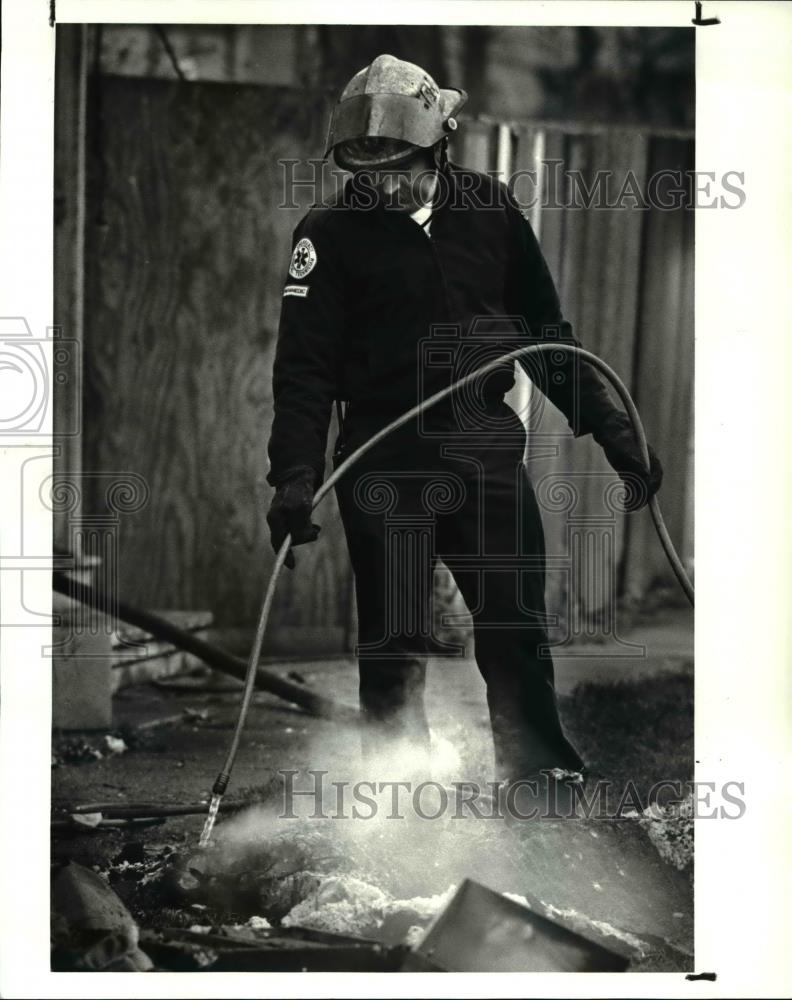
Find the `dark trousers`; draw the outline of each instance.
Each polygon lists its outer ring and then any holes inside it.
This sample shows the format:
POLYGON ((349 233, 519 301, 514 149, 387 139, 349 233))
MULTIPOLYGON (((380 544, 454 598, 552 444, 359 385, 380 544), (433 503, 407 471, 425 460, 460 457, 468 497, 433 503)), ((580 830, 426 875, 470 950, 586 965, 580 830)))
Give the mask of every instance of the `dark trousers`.
MULTIPOLYGON (((427 657, 454 653, 434 636, 432 628, 432 574, 438 556, 448 565, 473 619, 476 662, 486 683, 498 778, 513 780, 533 776, 545 768, 581 769, 582 760, 563 732, 556 704, 552 659, 538 648, 547 642, 545 614, 545 548, 540 512, 524 465, 525 433, 521 420, 503 401, 491 406, 481 426, 469 434, 445 433, 442 414, 426 433, 413 425, 397 431, 365 457, 335 486, 355 577, 359 624, 358 647, 361 710, 364 718, 364 748, 375 752, 390 739, 428 744, 429 732, 423 701, 427 657)), ((349 414, 335 465, 377 429, 377 422, 349 414)), ((451 700, 455 697, 453 660, 448 660, 444 676, 451 700)))

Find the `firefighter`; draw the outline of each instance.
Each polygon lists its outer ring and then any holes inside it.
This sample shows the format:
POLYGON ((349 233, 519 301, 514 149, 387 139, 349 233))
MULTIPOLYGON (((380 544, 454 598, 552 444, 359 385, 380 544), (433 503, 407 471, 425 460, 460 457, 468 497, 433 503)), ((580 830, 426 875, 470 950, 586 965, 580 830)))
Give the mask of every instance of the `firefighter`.
MULTIPOLYGON (((576 345, 535 235, 507 187, 496 179, 449 162, 445 149, 466 93, 441 87, 419 66, 382 54, 349 81, 334 109, 325 153, 351 174, 335 200, 312 208, 296 227, 285 285, 273 376, 274 417, 269 444, 269 481, 276 491, 267 517, 276 551, 290 532, 294 546, 315 540, 319 529, 310 516, 314 493, 324 479, 326 441, 334 401, 346 404, 333 459, 336 464, 384 425, 452 380, 521 344, 558 339, 576 345)), ((564 732, 557 711, 552 661, 546 650, 545 551, 540 511, 524 464, 526 432, 522 421, 503 399, 515 382, 513 362, 496 368, 469 392, 453 396, 380 442, 337 484, 336 491, 355 578, 358 618, 359 692, 366 752, 386 747, 428 747, 429 733, 423 700, 427 656, 459 653, 432 633, 432 573, 438 557, 447 564, 473 617, 475 658, 485 682, 499 780, 529 779, 551 768, 580 773, 585 763, 564 732)), ((663 473, 654 452, 647 472, 626 414, 615 406, 595 370, 559 351, 553 360, 523 364, 530 377, 565 416, 576 438, 591 433, 625 483, 626 509, 642 507, 659 487, 663 473)), ((454 696, 453 660, 442 678, 454 696)))

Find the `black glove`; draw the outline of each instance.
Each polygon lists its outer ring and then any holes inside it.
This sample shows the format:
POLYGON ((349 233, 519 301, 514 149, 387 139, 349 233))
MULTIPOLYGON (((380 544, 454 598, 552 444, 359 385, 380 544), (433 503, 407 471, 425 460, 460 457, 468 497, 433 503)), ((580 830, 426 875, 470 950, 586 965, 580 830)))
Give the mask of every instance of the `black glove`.
MULTIPOLYGON (((299 466, 287 471, 280 479, 267 516, 273 549, 278 552, 288 533, 291 535, 291 546, 316 541, 321 527, 311 522, 312 503, 315 491, 315 471, 307 466, 299 466)), ((291 547, 285 559, 285 564, 291 569, 296 565, 291 547)))
POLYGON ((600 444, 610 465, 619 475, 626 488, 626 495, 623 505, 625 511, 634 511, 643 508, 659 489, 663 478, 662 466, 651 446, 648 447, 650 462, 648 471, 631 422, 627 414, 621 411, 614 411, 593 434, 594 439, 600 444))

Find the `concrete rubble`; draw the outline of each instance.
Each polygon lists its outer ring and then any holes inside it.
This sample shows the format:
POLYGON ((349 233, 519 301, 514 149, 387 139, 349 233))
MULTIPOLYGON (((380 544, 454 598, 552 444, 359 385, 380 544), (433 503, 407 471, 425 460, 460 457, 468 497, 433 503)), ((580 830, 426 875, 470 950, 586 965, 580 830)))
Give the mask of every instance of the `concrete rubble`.
POLYGON ((94 872, 76 864, 70 864, 59 871, 53 880, 51 896, 52 923, 52 966, 56 970, 95 971, 149 971, 153 966, 151 960, 139 947, 139 935, 138 926, 127 909, 106 881, 94 872))

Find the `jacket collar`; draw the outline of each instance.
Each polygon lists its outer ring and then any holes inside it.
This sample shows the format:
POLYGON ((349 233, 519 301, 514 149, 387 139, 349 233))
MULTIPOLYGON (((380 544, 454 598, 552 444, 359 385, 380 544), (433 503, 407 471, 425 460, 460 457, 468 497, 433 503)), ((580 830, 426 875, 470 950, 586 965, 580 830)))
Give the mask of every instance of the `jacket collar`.
MULTIPOLYGON (((365 212, 385 225, 402 225, 402 219, 409 219, 409 213, 372 204, 373 195, 370 185, 354 174, 347 179, 341 194, 341 201, 344 206, 356 212, 365 212)), ((459 187, 457 172, 458 168, 446 160, 438 169, 438 183, 433 198, 433 216, 442 212, 455 201, 459 187)))

